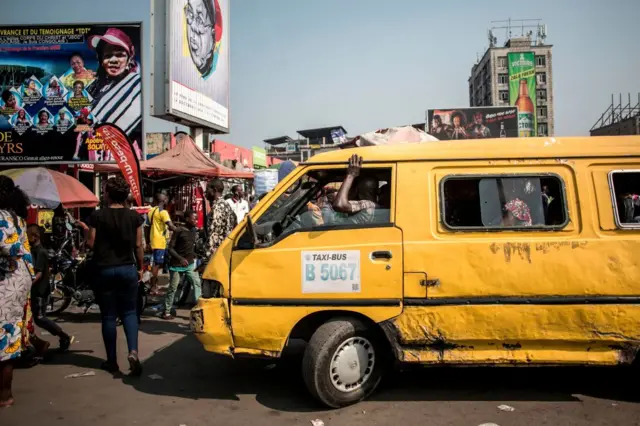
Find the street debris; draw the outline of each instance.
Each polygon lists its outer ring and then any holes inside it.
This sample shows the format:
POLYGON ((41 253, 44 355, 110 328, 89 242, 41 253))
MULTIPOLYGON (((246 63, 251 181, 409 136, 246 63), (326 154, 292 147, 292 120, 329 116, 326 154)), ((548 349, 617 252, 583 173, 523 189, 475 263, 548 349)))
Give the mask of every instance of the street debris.
POLYGON ((163 376, 154 373, 154 374, 149 375, 148 377, 153 380, 162 380, 164 379, 163 376))
POLYGON ((311 422, 312 426, 324 426, 324 422, 322 420, 318 419, 314 420, 311 420, 311 422))
POLYGON ((48 336, 52 335, 50 333, 45 331, 41 331, 40 334, 40 335, 44 336, 48 336))
POLYGON ((499 426, 498 424, 494 423, 485 423, 478 425, 479 426, 499 426))
POLYGON ((271 370, 275 368, 276 368, 276 364, 270 364, 263 368, 266 370, 271 370))
POLYGON ((515 408, 511 406, 502 404, 504 405, 499 405, 497 408, 502 411, 509 412, 514 412, 515 410, 515 408))
POLYGON ((87 372, 82 372, 78 373, 70 374, 64 377, 65 379, 72 378, 88 377, 97 375, 96 374, 95 371, 85 371, 87 372))

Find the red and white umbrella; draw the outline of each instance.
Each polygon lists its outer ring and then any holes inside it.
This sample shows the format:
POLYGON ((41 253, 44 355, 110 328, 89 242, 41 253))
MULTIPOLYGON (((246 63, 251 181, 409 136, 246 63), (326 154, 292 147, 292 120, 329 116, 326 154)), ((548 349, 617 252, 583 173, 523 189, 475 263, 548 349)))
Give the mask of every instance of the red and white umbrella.
POLYGON ((97 197, 85 186, 80 182, 71 176, 52 170, 40 167, 33 168, 19 168, 0 171, 0 175, 4 175, 13 179, 14 183, 22 189, 30 199, 30 203, 46 208, 53 209, 61 205, 66 208, 87 207, 94 207, 98 205, 99 201, 97 197))

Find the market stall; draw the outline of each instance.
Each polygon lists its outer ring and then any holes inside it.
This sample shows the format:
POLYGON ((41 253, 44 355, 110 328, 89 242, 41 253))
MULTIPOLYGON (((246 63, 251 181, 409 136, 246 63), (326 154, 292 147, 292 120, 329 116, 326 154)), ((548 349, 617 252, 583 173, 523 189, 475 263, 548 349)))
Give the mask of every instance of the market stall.
MULTIPOLYGON (((140 162, 140 168, 143 179, 143 186, 145 197, 145 201, 150 202, 153 194, 160 190, 166 191, 170 199, 168 208, 171 214, 179 216, 186 210, 193 209, 198 213, 201 227, 204 222, 204 192, 207 181, 217 177, 223 179, 228 187, 241 182, 246 188, 255 175, 251 172, 231 169, 216 162, 199 149, 190 137, 183 137, 173 148, 148 160, 140 162)), ((95 171, 102 173, 119 173, 118 165, 97 165, 95 171)))

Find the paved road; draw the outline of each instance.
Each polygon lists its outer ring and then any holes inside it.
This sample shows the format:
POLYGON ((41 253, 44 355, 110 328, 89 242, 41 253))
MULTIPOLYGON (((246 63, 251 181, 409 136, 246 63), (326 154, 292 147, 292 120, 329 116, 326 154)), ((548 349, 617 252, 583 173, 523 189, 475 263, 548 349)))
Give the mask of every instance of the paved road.
MULTIPOLYGON (((309 398, 298 372, 299 365, 293 357, 275 365, 259 361, 235 362, 206 353, 189 332, 186 311, 179 311, 180 318, 172 322, 149 317, 145 319, 140 335, 141 356, 145 357, 143 378, 138 379, 114 378, 98 369, 104 355, 97 313, 65 315, 60 324, 78 338, 70 353, 56 356, 47 363, 27 370, 17 370, 14 382, 15 405, 0 412, 0 423, 7 426, 31 424, 104 426, 115 425, 193 426, 198 425, 311 425, 311 420, 320 419, 328 426, 349 425, 478 425, 491 422, 500 425, 640 425, 640 387, 629 370, 563 368, 557 369, 523 369, 501 368, 464 369, 409 369, 391 376, 369 401, 342 410, 326 411, 309 398), (64 379, 67 374, 95 370, 96 376, 64 379), (496 407, 503 404, 515 407, 515 412, 503 412, 496 407), (147 376, 158 373, 164 379, 154 380, 147 376)), ((120 330, 119 350, 122 367, 126 362, 126 344, 120 330)))

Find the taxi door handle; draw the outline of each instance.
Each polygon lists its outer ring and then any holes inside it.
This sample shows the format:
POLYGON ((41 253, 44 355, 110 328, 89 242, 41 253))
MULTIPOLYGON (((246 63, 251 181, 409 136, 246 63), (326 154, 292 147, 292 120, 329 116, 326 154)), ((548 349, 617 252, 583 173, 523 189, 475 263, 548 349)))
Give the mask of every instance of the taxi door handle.
POLYGON ((370 254, 371 261, 372 260, 380 259, 391 260, 392 258, 392 253, 389 251, 375 251, 370 254))

